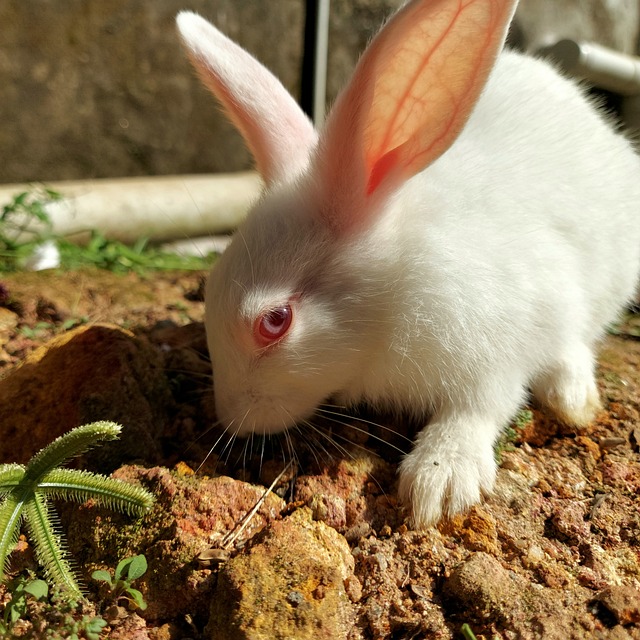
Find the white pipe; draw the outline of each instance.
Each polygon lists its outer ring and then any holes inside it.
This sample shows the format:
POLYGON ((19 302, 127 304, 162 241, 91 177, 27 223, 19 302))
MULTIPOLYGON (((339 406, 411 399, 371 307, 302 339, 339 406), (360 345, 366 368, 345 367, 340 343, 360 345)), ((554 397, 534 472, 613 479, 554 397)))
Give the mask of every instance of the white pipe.
POLYGON ((159 247, 166 252, 183 256, 205 256, 211 253, 222 254, 231 241, 231 235, 218 235, 212 236, 194 238, 187 240, 179 240, 166 243, 159 247))
MULTIPOLYGON (((131 243, 142 237, 155 241, 168 241, 222 233, 235 229, 242 220, 251 204, 258 198, 263 184, 254 171, 229 174, 145 177, 55 182, 46 185, 62 195, 62 200, 47 204, 46 210, 52 220, 54 233, 62 235, 86 234, 87 230, 98 229, 105 237, 131 243)), ((0 206, 10 203, 14 196, 30 189, 29 184, 0 185, 0 206)))

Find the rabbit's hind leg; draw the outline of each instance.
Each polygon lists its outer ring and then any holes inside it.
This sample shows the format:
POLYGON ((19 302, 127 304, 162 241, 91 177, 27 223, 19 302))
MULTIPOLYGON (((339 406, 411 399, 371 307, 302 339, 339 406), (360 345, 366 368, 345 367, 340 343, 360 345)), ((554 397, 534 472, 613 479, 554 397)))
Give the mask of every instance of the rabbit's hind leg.
POLYGON ((531 385, 532 392, 537 401, 552 410, 559 419, 568 424, 573 424, 577 426, 585 426, 593 420, 602 407, 594 375, 594 365, 595 361, 592 349, 585 344, 579 343, 564 350, 562 357, 541 373, 534 379, 531 385))

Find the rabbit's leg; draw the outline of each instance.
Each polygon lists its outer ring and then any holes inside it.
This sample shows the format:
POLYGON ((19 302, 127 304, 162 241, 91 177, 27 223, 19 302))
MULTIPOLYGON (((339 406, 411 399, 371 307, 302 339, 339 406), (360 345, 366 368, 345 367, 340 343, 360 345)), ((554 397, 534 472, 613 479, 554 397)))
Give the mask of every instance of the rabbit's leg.
POLYGON ((593 420, 596 414, 602 407, 594 376, 594 358, 592 349, 584 344, 576 344, 565 350, 563 357, 535 379, 531 386, 534 397, 542 404, 548 407, 564 422, 580 426, 584 426, 593 420))
POLYGON ((498 383, 484 390, 484 394, 476 395, 475 407, 451 407, 436 414, 431 421, 417 436, 414 448, 403 460, 399 469, 399 497, 411 510, 413 525, 419 527, 434 524, 444 516, 451 516, 480 501, 482 493, 489 493, 493 488, 497 468, 494 452, 494 444, 504 424, 517 410, 525 394, 524 385, 514 384, 512 380, 507 384, 498 383))

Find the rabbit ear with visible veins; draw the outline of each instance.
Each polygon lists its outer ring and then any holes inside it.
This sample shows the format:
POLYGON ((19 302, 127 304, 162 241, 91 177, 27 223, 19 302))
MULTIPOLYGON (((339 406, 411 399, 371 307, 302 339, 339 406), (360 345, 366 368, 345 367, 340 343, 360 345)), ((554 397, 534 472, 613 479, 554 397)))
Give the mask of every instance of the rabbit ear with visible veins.
POLYGON ((381 198, 371 197, 385 195, 436 160, 453 143, 464 126, 483 88, 503 44, 517 0, 415 0, 409 3, 392 18, 372 42, 362 57, 349 84, 340 96, 330 115, 315 159, 322 192, 329 195, 333 206, 326 207, 322 213, 327 223, 337 235, 367 225, 380 209, 381 198))
POLYGON ((183 11, 177 17, 178 30, 192 62, 204 83, 222 104, 227 115, 241 133, 255 160, 259 172, 268 185, 286 180, 296 175, 307 165, 310 152, 317 142, 317 135, 310 121, 277 78, 248 53, 225 36, 203 18, 193 12, 183 11))

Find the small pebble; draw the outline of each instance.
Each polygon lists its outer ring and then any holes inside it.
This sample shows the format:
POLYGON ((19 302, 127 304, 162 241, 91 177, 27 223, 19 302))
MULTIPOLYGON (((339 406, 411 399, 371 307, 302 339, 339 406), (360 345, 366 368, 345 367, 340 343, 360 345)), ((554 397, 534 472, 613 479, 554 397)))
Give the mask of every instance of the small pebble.
POLYGON ((600 448, 605 450, 610 449, 626 444, 627 440, 621 437, 607 437, 605 438, 601 438, 599 441, 600 448))

